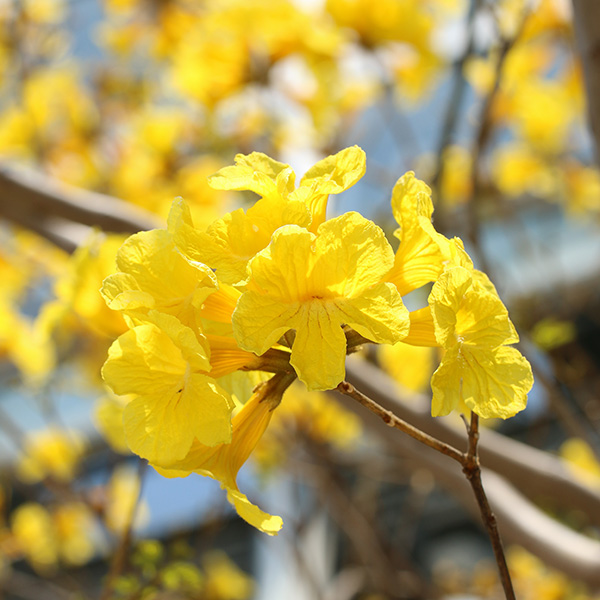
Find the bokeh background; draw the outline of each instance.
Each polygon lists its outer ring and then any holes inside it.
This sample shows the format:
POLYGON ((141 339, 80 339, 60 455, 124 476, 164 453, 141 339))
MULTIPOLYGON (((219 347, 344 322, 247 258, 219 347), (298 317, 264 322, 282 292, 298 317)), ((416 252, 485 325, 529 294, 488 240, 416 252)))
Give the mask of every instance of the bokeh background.
MULTIPOLYGON (((285 519, 277 539, 262 535, 237 518, 216 482, 199 477, 165 480, 128 451, 119 421, 124 401, 104 387, 99 373, 110 343, 126 328, 119 314, 108 310, 97 290, 113 270, 116 251, 129 232, 165 225, 171 201, 180 195, 190 204, 196 226, 205 226, 224 213, 255 200, 246 194, 211 190, 206 179, 240 153, 259 151, 292 165, 298 176, 319 159, 356 143, 367 152, 367 174, 356 186, 330 201, 330 215, 353 209, 376 221, 390 236, 395 227, 389 201, 394 182, 410 169, 433 188, 435 227, 449 237, 460 236, 477 266, 491 276, 521 335, 520 349, 533 364, 536 381, 526 410, 508 422, 489 422, 482 438, 482 464, 490 468, 489 493, 504 532, 518 597, 530 600, 593 599, 600 582, 598 427, 600 416, 600 179, 588 122, 583 67, 587 58, 570 2, 557 0, 141 0, 0 0, 0 557, 0 596, 9 599, 273 599, 502 598, 491 550, 455 465, 405 441, 339 397, 292 389, 240 479, 249 496, 285 519), (125 556, 109 596, 104 584, 120 551, 125 556)), ((354 371, 408 419, 454 440, 465 434, 460 418, 429 419, 429 379, 439 358, 433 349, 404 347, 365 350, 354 371)), ((409 308, 423 302, 423 294, 405 299, 409 308)))

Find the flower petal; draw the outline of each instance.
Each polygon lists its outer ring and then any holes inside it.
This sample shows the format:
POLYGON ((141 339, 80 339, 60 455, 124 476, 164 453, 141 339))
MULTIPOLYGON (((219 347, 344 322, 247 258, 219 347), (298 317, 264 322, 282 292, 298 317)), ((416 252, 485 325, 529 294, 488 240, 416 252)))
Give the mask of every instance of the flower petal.
POLYGON ((484 348, 493 348, 500 345, 518 342, 518 336, 508 316, 507 310, 498 296, 489 291, 475 279, 470 271, 462 267, 454 267, 444 271, 432 288, 429 301, 436 330, 436 336, 440 344, 446 348, 458 342, 466 346, 484 348))
POLYGON ((381 229, 371 221, 356 212, 348 212, 336 218, 328 220, 319 227, 314 250, 317 257, 312 275, 314 289, 326 289, 331 295, 349 298, 357 296, 371 286, 380 282, 393 264, 393 251, 381 229))
POLYGON ((288 193, 294 189, 295 174, 289 165, 279 162, 260 152, 254 152, 248 155, 237 154, 235 158, 235 166, 224 167, 209 178, 209 184, 213 189, 230 190, 247 190, 252 191, 263 197, 288 193))
POLYGON ((461 402, 484 418, 509 418, 526 407, 527 395, 533 384, 533 378, 530 365, 524 357, 514 348, 502 346, 491 350, 455 348, 446 353, 440 365, 434 374, 431 383, 433 391, 432 416, 443 416, 460 406, 461 402))
POLYGON ((340 300, 335 303, 345 317, 344 323, 350 326, 367 339, 380 343, 393 344, 404 339, 409 332, 410 323, 409 314, 402 301, 395 287, 388 283, 381 283, 365 291, 359 297, 348 300, 340 300))
POLYGON ((293 344, 290 362, 296 371, 300 380, 306 385, 308 390, 322 390, 333 389, 344 379, 345 371, 346 338, 341 326, 343 315, 334 303, 316 300, 309 303, 304 303, 299 313, 294 319, 296 334, 295 340, 293 344))
POLYGON ((236 489, 227 488, 227 497, 229 502, 233 504, 239 516, 251 525, 263 532, 272 536, 277 534, 283 526, 283 520, 278 516, 269 514, 263 511, 257 506, 251 503, 246 496, 236 489))
POLYGON ((131 401, 124 409, 124 425, 127 442, 133 452, 155 464, 166 467, 185 457, 189 451, 195 439, 199 440, 208 447, 231 441, 231 423, 230 416, 233 409, 233 402, 228 396, 212 379, 201 374, 190 374, 182 387, 165 393, 140 396, 131 401))

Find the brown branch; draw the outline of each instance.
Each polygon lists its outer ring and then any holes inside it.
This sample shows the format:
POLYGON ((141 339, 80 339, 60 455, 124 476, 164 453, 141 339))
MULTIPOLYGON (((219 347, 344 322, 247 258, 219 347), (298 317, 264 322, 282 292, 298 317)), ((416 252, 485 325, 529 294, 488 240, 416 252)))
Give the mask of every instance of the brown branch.
POLYGON ((154 215, 138 207, 112 197, 62 184, 52 178, 30 170, 2 165, 0 169, 0 217, 40 234, 64 249, 71 251, 83 240, 91 227, 98 227, 106 231, 118 233, 130 233, 162 226, 161 221, 154 215))
POLYGON ((468 430, 468 451, 464 453, 449 445, 433 437, 404 421, 390 411, 385 409, 350 384, 344 381, 336 387, 339 392, 352 398, 382 419, 386 425, 393 427, 409 435, 414 439, 436 451, 457 461, 462 465, 462 469, 473 490, 486 529, 494 552, 502 585, 505 592, 506 600, 516 600, 495 516, 490 508, 481 479, 481 471, 477 449, 479 438, 478 416, 472 411, 471 424, 468 430))
POLYGON ((468 429, 468 452, 464 455, 463 472, 471 486, 480 510, 481 516, 491 542, 505 595, 507 600, 515 600, 515 595, 495 515, 491 509, 481 479, 481 469, 477 449, 479 438, 479 425, 478 414, 471 412, 471 423, 468 429))
POLYGON ((600 161, 600 30, 598 26, 600 19, 600 3, 596 0, 573 0, 574 25, 575 29, 575 40, 582 60, 588 110, 592 134, 595 141, 597 161, 600 161))
MULTIPOLYGON (((512 543, 517 543, 536 555, 547 564, 591 586, 600 587, 600 543, 573 530, 552 518, 526 498, 524 494, 548 495, 559 505, 583 510, 592 521, 597 520, 600 504, 600 494, 573 479, 560 459, 488 430, 483 430, 478 448, 487 467, 482 470, 482 478, 489 502, 503 531, 504 537, 512 543), (513 486, 503 477, 513 479, 513 486), (486 457, 481 451, 486 448, 486 457), (502 473, 504 477, 489 469, 502 473)), ((448 426, 443 419, 433 419, 429 414, 429 399, 416 395, 402 397, 398 387, 389 377, 372 365, 350 357, 347 361, 347 377, 374 397, 384 408, 391 408, 398 414, 446 441, 464 442, 462 431, 448 426)), ((364 426, 381 441, 388 444, 395 454, 402 453, 416 466, 430 471, 437 482, 472 512, 479 513, 471 487, 460 471, 448 468, 447 462, 435 451, 407 436, 399 436, 379 419, 363 419, 364 426)), ((354 402, 346 404, 348 408, 360 414, 363 410, 354 402)))
MULTIPOLYGON (((586 513, 593 523, 600 526, 600 491, 589 488, 573 477, 571 472, 560 458, 522 443, 490 430, 483 430, 478 448, 480 457, 486 466, 504 477, 525 494, 535 497, 547 497, 563 508, 577 508, 586 513), (557 489, 561 490, 560 494, 556 494, 557 489)), ((447 419, 433 418, 430 413, 430 398, 423 395, 413 394, 402 395, 397 384, 387 375, 372 364, 348 357, 346 379, 383 407, 432 436, 455 447, 460 447, 464 442, 462 430, 451 426, 447 419)))
POLYGON ((467 202, 468 212, 467 226, 469 238, 478 254, 479 266, 484 272, 489 272, 487 261, 480 242, 480 214, 479 209, 481 201, 480 197, 482 193, 482 184, 479 171, 479 162, 490 139, 493 129, 492 110, 501 86, 506 60, 510 52, 520 37, 529 15, 529 9, 525 8, 522 14, 521 20, 513 36, 509 38, 502 39, 496 60, 494 84, 483 100, 479 116, 479 122, 471 154, 471 192, 467 202))
POLYGON ((389 426, 397 429, 405 433, 420 442, 462 464, 463 462, 463 453, 450 445, 435 438, 396 416, 395 414, 379 405, 373 400, 358 390, 351 384, 346 381, 342 381, 336 388, 339 392, 352 398, 379 417, 389 426))
POLYGON ((475 17, 480 6, 482 0, 472 0, 467 15, 467 45, 465 51, 453 67, 452 86, 445 112, 441 130, 439 143, 436 154, 436 169, 431 182, 436 202, 436 210, 435 214, 436 226, 441 232, 445 230, 445 214, 446 210, 441 192, 441 183, 445 171, 444 154, 447 148, 451 144, 459 113, 462 107, 467 83, 464 73, 464 68, 467 61, 473 53, 475 40, 475 17))

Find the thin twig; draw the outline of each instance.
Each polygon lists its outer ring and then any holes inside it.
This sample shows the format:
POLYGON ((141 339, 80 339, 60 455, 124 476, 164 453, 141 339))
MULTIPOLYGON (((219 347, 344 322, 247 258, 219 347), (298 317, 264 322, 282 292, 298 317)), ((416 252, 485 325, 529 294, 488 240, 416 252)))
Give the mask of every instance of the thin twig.
POLYGON ((471 416, 471 423, 468 429, 468 451, 464 453, 449 445, 427 434, 399 418, 395 414, 381 406, 350 384, 344 381, 338 385, 337 391, 354 399, 381 418, 388 425, 406 433, 418 441, 443 454, 452 458, 460 464, 473 490, 476 499, 495 555, 502 584, 505 592, 506 600, 516 600, 496 520, 486 496, 481 479, 481 472, 477 449, 479 438, 479 427, 478 416, 472 411, 471 416))
POLYGON ((506 559, 495 516, 490 507, 481 479, 481 470, 477 450, 479 438, 479 423, 478 416, 475 412, 471 412, 471 422, 468 432, 468 451, 464 456, 463 471, 471 485, 480 509, 481 515, 491 541, 505 595, 507 600, 515 600, 515 595, 506 559))
POLYGON ((479 117, 479 124, 471 153, 471 191, 469 200, 467 204, 469 212, 467 222, 468 236, 478 254, 479 266, 484 272, 490 272, 487 263, 480 241, 480 216, 479 212, 480 198, 482 191, 482 183, 479 171, 479 162, 490 139, 493 129, 492 110, 501 86, 506 60, 510 52, 521 36, 530 13, 528 9, 524 9, 519 25, 512 37, 502 39, 496 62, 494 84, 485 97, 482 104, 479 117))
POLYGON ((140 459, 137 477, 139 486, 137 498, 132 504, 129 514, 117 548, 113 557, 109 571, 106 577, 102 591, 99 600, 110 600, 114 582, 119 576, 125 568, 129 551, 131 545, 134 521, 142 494, 143 482, 143 477, 146 466, 146 462, 140 459))
POLYGON ((452 87, 444 116, 437 153, 436 170, 432 179, 432 185, 436 202, 436 224, 439 229, 443 229, 444 225, 443 204, 444 199, 440 192, 445 167, 444 160, 444 154, 452 140, 459 112, 462 107, 467 82, 464 73, 464 65, 473 53, 475 38, 475 17, 482 0, 472 0, 467 15, 467 45, 463 54, 453 65, 452 87))
POLYGON ((400 430, 422 443, 436 450, 460 463, 462 466, 464 459, 464 454, 457 449, 427 434, 421 430, 402 420, 390 411, 386 409, 364 394, 359 391, 350 383, 343 381, 337 387, 337 391, 354 399, 381 418, 389 426, 400 430))

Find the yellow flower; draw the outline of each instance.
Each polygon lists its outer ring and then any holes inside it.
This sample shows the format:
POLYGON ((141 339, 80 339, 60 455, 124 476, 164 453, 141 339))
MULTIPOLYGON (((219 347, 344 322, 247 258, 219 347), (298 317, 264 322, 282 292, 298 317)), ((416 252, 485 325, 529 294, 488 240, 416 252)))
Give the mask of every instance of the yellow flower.
POLYGON ((435 230, 432 223, 433 205, 431 198, 431 189, 423 182, 415 177, 414 172, 408 172, 397 181, 392 193, 392 210, 399 227, 393 234, 400 239, 400 245, 396 254, 393 269, 386 275, 386 280, 394 284, 403 296, 427 283, 435 281, 449 262, 472 268, 472 263, 465 252, 459 239, 449 240, 435 230))
POLYGON ((55 570, 59 561, 72 565, 80 565, 86 563, 92 556, 95 550, 92 536, 94 532, 94 518, 90 510, 85 504, 78 502, 70 502, 48 509, 39 504, 31 502, 19 506, 12 515, 11 522, 13 536, 18 547, 36 571, 42 574, 50 574, 55 570))
POLYGON ((310 215, 305 205, 297 200, 289 202, 276 197, 266 196, 245 212, 241 208, 227 214, 210 225, 205 233, 194 228, 189 208, 182 200, 175 200, 169 218, 169 229, 173 234, 174 242, 185 257, 192 262, 207 264, 216 270, 219 281, 233 285, 243 283, 247 277, 247 262, 269 243, 272 233, 281 225, 292 223, 302 226, 310 224, 310 215))
POLYGON ((18 472, 19 478, 28 483, 34 483, 50 476, 62 481, 70 481, 75 475, 78 464, 82 456, 84 448, 84 442, 79 434, 55 428, 48 429, 26 434, 23 446, 23 456, 18 465, 18 472))
POLYGON ((209 359, 210 350, 206 338, 187 327, 171 315, 149 311, 146 323, 138 325, 119 337, 112 345, 102 371, 103 378, 116 394, 135 394, 135 398, 126 405, 124 413, 124 425, 127 442, 132 451, 156 464, 167 466, 185 456, 196 438, 209 446, 231 441, 230 416, 234 403, 207 373, 211 370, 209 359))
POLYGON ((341 151, 318 162, 301 179, 299 187, 295 189, 295 175, 290 166, 257 152, 246 155, 238 154, 235 158, 235 165, 223 168, 209 178, 209 185, 215 189, 252 191, 262 197, 247 211, 238 209, 226 215, 209 226, 205 233, 194 228, 189 209, 181 200, 175 202, 169 220, 169 228, 179 249, 188 260, 205 263, 216 270, 219 281, 234 285, 243 283, 247 278, 247 263, 254 255, 268 245, 274 231, 285 224, 294 224, 315 231, 325 219, 329 194, 338 194, 352 186, 365 173, 366 159, 363 151, 356 146, 341 151))
POLYGON ((202 562, 206 575, 206 579, 203 591, 203 596, 209 600, 245 600, 251 597, 254 587, 253 579, 239 569, 235 563, 222 551, 211 551, 208 555, 204 556, 202 562))
POLYGON ((187 455, 168 469, 161 468, 153 465, 160 474, 167 477, 179 477, 186 476, 193 472, 218 480, 227 491, 228 500, 234 505, 239 515, 250 524, 269 535, 276 535, 282 525, 281 517, 269 515, 253 504, 240 492, 236 481, 238 471, 247 460, 269 424, 273 411, 279 404, 283 393, 294 378, 289 374, 279 374, 258 387, 250 399, 232 419, 233 431, 231 441, 211 448, 196 440, 187 455))
POLYGON ((338 194, 350 188, 363 176, 366 170, 366 157, 364 151, 356 145, 343 150, 318 162, 305 173, 300 182, 297 194, 304 194, 306 203, 312 215, 312 220, 310 230, 316 232, 319 226, 325 221, 328 196, 332 194, 338 194), (304 188, 309 188, 305 192, 304 188))
POLYGON ((138 233, 129 237, 118 250, 116 261, 119 272, 111 275, 104 280, 101 292, 110 308, 128 313, 155 310, 175 316, 187 326, 193 327, 197 325, 197 313, 205 299, 217 289, 216 277, 209 268, 201 264, 191 264, 178 253, 171 236, 166 230, 157 229, 138 233))
POLYGON ((335 388, 343 380, 346 339, 342 325, 348 325, 370 340, 381 343, 396 343, 408 333, 408 314, 396 289, 381 280, 393 264, 393 252, 383 233, 375 224, 356 213, 350 212, 322 224, 316 235, 293 225, 282 227, 274 233, 271 244, 248 264, 251 275, 247 290, 243 293, 233 314, 234 333, 240 347, 260 355, 267 351, 284 334, 293 328, 296 332, 291 355, 291 364, 310 391, 335 388))
MULTIPOLYGON (((382 367, 406 390, 417 392, 422 392, 428 387, 430 378, 433 371, 435 350, 430 347, 417 346, 400 342, 392 346, 385 345, 380 347, 378 355, 382 367)), ((413 321, 411 317, 411 330, 413 327, 413 321)))
POLYGON ((141 482, 139 477, 136 473, 136 469, 127 464, 120 464, 113 471, 106 490, 106 502, 104 515, 106 526, 115 534, 122 535, 130 520, 133 511, 134 511, 133 526, 136 529, 146 524, 149 518, 149 512, 148 505, 140 497, 141 482))
POLYGON ((431 384, 433 389, 432 416, 446 415, 463 404, 485 418, 508 418, 525 408, 528 391, 534 383, 530 365, 516 349, 506 346, 518 342, 518 336, 501 301, 489 286, 489 280, 481 278, 463 267, 453 267, 444 272, 433 287, 429 300, 437 341, 447 351, 432 379, 431 384))

